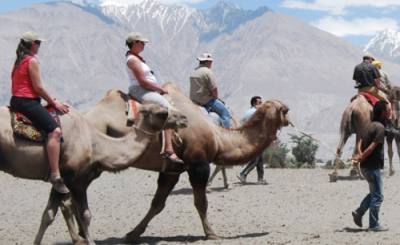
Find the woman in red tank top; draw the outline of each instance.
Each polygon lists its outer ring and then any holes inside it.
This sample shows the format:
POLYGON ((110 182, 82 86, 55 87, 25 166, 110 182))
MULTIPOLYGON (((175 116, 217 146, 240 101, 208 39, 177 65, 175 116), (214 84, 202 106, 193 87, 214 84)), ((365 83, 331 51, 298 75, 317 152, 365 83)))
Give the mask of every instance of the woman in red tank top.
POLYGON ((51 97, 43 86, 40 75, 39 68, 39 64, 35 56, 38 52, 42 41, 36 33, 32 32, 27 32, 22 35, 16 51, 16 60, 11 74, 12 82, 12 97, 10 101, 10 105, 13 110, 21 112, 30 119, 35 127, 47 133, 46 150, 51 172, 50 177, 50 181, 57 192, 65 194, 69 192, 60 174, 59 164, 60 146, 61 130, 50 114, 40 103, 41 97, 61 113, 68 113, 69 110, 67 106, 51 97))

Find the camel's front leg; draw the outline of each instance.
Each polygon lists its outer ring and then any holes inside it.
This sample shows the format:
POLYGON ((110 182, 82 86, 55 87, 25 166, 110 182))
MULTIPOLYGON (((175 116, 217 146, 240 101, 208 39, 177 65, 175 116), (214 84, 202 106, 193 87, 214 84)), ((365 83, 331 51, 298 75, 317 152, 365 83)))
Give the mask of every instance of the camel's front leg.
POLYGON ((151 206, 145 217, 141 221, 133 230, 126 235, 126 240, 130 242, 135 240, 140 237, 140 235, 144 233, 145 230, 152 218, 161 212, 165 206, 165 203, 167 198, 178 181, 180 175, 168 175, 160 172, 159 176, 157 189, 152 201, 151 206))
POLYGON ((205 163, 197 163, 190 165, 189 171, 189 179, 193 189, 194 199, 194 203, 197 210, 201 219, 204 231, 207 239, 211 239, 214 240, 219 238, 215 233, 211 227, 208 221, 207 217, 207 213, 208 203, 206 195, 206 186, 208 178, 210 172, 210 168, 208 163, 204 162, 205 163))
POLYGON ((72 213, 72 208, 69 204, 67 207, 64 203, 69 202, 71 197, 72 196, 58 193, 52 189, 51 190, 48 202, 46 207, 43 213, 41 222, 39 230, 35 238, 34 244, 40 244, 47 229, 52 223, 54 220, 58 211, 58 209, 61 205, 64 218, 67 224, 71 237, 72 241, 75 243, 83 239, 78 235, 72 213))
POLYGON ((84 237, 84 239, 86 239, 89 244, 94 245, 95 243, 90 234, 89 229, 90 224, 92 216, 90 210, 88 206, 87 195, 86 188, 78 188, 80 189, 76 189, 72 192, 73 196, 74 205, 76 209, 75 213, 77 217, 76 218, 79 225, 80 231, 80 235, 84 237))

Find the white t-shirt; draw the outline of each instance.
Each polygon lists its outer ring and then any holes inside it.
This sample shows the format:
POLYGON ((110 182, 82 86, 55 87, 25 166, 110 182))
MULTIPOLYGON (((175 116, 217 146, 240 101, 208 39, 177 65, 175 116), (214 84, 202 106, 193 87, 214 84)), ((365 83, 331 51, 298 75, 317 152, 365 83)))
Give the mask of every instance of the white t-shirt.
MULTIPOLYGON (((129 54, 126 61, 127 62, 126 69, 128 74, 130 86, 140 86, 140 85, 135 75, 128 65, 129 60, 136 56, 129 54)), ((141 64, 142 70, 143 68, 145 78, 150 81, 158 84, 158 82, 152 71, 148 65, 140 60, 139 60, 141 64)))

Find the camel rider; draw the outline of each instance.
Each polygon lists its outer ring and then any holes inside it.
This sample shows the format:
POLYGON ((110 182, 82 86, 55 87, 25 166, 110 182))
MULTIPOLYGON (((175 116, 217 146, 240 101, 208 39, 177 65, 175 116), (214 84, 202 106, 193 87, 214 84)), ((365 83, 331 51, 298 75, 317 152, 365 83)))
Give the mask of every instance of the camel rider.
POLYGON ((356 88, 358 88, 358 92, 368 92, 376 97, 380 100, 384 100, 390 104, 390 102, 386 94, 380 90, 381 86, 380 78, 381 76, 377 69, 372 63, 375 59, 370 55, 366 53, 363 57, 363 61, 355 67, 354 71, 353 78, 356 82, 356 88))
POLYGON ((388 74, 383 70, 382 69, 382 62, 378 60, 375 60, 371 63, 378 69, 380 76, 380 90, 381 90, 387 95, 389 95, 389 92, 392 87, 391 83, 388 77, 388 74))
POLYGON ((199 61, 199 66, 194 70, 190 76, 190 98, 193 102, 202 106, 206 108, 210 112, 214 112, 218 114, 220 118, 222 125, 226 128, 230 128, 231 124, 231 115, 229 111, 224 104, 219 98, 218 90, 214 74, 211 69, 213 61, 211 54, 205 53, 196 59, 199 61))
POLYGON ((45 101, 61 113, 69 113, 68 106, 54 99, 47 91, 42 84, 37 56, 40 46, 43 40, 34 32, 27 32, 22 35, 16 51, 16 58, 11 76, 12 80, 12 96, 10 102, 10 107, 15 111, 21 112, 32 122, 35 127, 46 132, 47 136, 46 143, 46 150, 50 171, 50 181, 54 190, 63 194, 70 193, 60 174, 59 162, 60 154, 60 147, 61 129, 47 110, 40 103, 42 97, 45 101))

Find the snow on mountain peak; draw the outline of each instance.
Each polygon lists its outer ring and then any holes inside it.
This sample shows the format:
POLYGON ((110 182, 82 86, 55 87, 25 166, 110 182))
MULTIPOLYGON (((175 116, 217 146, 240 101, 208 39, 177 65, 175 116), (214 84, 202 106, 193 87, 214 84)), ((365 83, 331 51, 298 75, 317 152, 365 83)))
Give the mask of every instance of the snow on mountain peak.
POLYGON ((384 57, 388 56, 394 58, 396 58, 396 56, 400 56, 399 51, 400 53, 400 32, 390 29, 386 29, 379 33, 370 40, 366 46, 364 50, 365 51, 372 52, 384 57))

